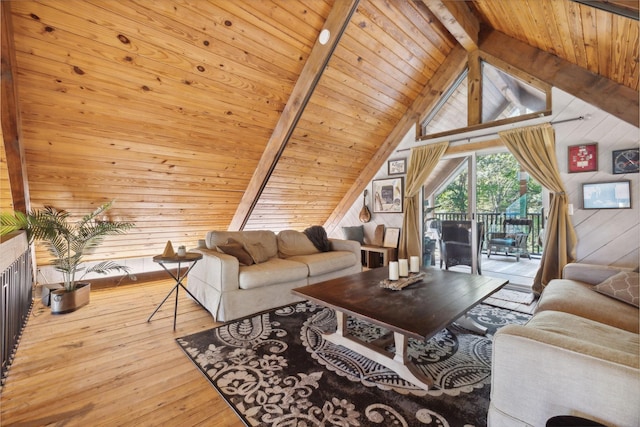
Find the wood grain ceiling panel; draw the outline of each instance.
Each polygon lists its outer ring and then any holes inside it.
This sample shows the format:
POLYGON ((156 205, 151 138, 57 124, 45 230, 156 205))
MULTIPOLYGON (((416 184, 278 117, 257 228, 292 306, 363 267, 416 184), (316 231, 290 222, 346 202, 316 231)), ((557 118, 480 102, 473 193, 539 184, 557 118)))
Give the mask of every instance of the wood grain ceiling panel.
POLYGON ((454 44, 452 39, 424 8, 412 2, 361 1, 349 25, 324 73, 244 229, 261 229, 268 223, 273 230, 292 228, 302 230, 312 225, 323 224, 372 158, 440 65, 454 44))
POLYGON ((171 238, 175 244, 194 245, 209 229, 226 229, 255 168, 331 6, 331 2, 292 3, 285 0, 243 2, 227 1, 106 1, 48 0, 41 2, 11 2, 21 98, 20 105, 25 131, 24 143, 33 191, 31 200, 34 207, 52 203, 57 207, 82 214, 108 199, 117 199, 112 215, 137 222, 136 229, 127 234, 125 247, 120 238, 109 242, 93 256, 98 260, 117 250, 119 257, 157 254, 171 238))
MULTIPOLYGON (((253 178, 270 139, 286 108, 292 108, 291 93, 334 6, 334 0, 138 0, 116 1, 94 0, 10 1, 22 127, 32 206, 38 207, 48 203, 83 214, 106 200, 117 199, 112 215, 137 222, 138 227, 122 239, 112 240, 94 258, 155 255, 169 239, 192 246, 210 229, 227 229, 253 178)), ((392 150, 408 122, 423 114, 410 107, 432 105, 445 88, 431 85, 444 80, 447 60, 464 54, 455 39, 421 0, 361 0, 292 134, 249 219, 246 228, 303 229, 313 224, 334 223, 355 199, 361 201, 361 191, 392 150)), ((546 52, 638 91, 638 22, 568 0, 477 0, 465 2, 485 26, 541 50, 520 49, 533 58, 546 52)))
POLYGON ((638 91, 638 47, 638 21, 568 0, 511 0, 507 1, 473 0, 471 5, 489 26, 509 36, 557 56, 579 66, 638 91))
MULTIPOLYGON (((11 186, 9 177, 8 172, 7 163, 7 158, 4 147, 4 143, 0 147, 0 211, 12 211, 14 207, 13 204, 11 192, 11 186)), ((2 135, 2 131, 0 127, 0 135, 2 135)))

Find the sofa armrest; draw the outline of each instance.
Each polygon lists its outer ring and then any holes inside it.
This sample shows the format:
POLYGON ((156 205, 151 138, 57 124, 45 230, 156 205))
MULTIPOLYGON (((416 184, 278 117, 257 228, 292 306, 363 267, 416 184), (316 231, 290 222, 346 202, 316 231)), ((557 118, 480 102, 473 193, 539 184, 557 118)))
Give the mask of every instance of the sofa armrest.
POLYGON ((220 292, 226 292, 239 289, 239 264, 238 259, 230 255, 219 252, 215 250, 202 248, 192 249, 193 252, 203 253, 203 258, 192 269, 189 274, 189 278, 193 277, 206 284, 213 287, 220 292))
POLYGON ((563 269, 562 277, 565 279, 574 280, 593 285, 597 285, 606 279, 622 271, 632 271, 634 268, 615 266, 601 265, 582 263, 568 263, 563 269))
POLYGON ((331 251, 348 251, 354 253, 356 257, 356 259, 360 260, 361 254, 361 246, 358 241, 330 238, 329 240, 331 244, 331 251))
POLYGON ((638 375, 637 335, 566 314, 549 312, 536 323, 536 315, 528 325, 506 325, 494 335, 491 383, 491 405, 496 410, 513 418, 511 425, 523 425, 542 426, 553 415, 571 414, 599 421, 606 425, 638 425, 639 415, 636 402, 640 399, 640 389, 637 385, 638 375), (574 320, 578 322, 573 330, 578 331, 585 327, 584 338, 564 331, 563 325, 571 324, 574 320), (590 342, 589 335, 593 333, 601 338, 590 342), (606 342, 612 334, 611 343, 606 342), (553 324, 559 325, 556 332, 553 324))

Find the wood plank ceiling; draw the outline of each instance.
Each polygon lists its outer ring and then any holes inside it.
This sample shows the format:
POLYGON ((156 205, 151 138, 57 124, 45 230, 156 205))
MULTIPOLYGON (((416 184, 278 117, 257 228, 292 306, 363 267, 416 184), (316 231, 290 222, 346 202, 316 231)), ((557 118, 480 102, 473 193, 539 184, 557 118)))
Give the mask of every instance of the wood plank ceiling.
POLYGON ((4 2, 3 12, 10 10, 16 65, 17 106, 27 169, 29 202, 34 209, 48 204, 82 214, 108 200, 117 200, 111 216, 136 222, 137 228, 124 237, 111 240, 95 258, 157 255, 167 240, 192 247, 209 229, 300 229, 324 223, 350 208, 411 124, 411 111, 426 97, 436 98, 447 88, 431 86, 451 77, 452 62, 462 52, 477 49, 477 35, 467 28, 495 30, 637 92, 638 88, 638 21, 566 0, 475 0, 470 2, 385 0, 351 0, 356 9, 343 31, 325 66, 315 74, 305 72, 305 65, 319 55, 318 35, 343 0, 157 0, 152 2, 139 0, 24 0, 4 2), (276 133, 282 142, 273 168, 265 167, 264 158, 276 133), (301 113, 281 135, 277 133, 288 108, 301 113), (294 95, 302 83, 315 88, 302 100, 294 95), (442 12, 460 19, 452 23, 442 19, 442 12), (316 77, 317 83, 303 80, 316 77))
MULTIPOLYGON (((637 91, 639 82, 638 67, 638 21, 622 18, 609 12, 572 1, 542 0, 520 0, 504 1, 479 0, 471 2, 471 7, 476 10, 481 20, 493 29, 565 60, 637 91)), ((637 15, 638 1, 620 2, 620 4, 635 8, 637 15)))

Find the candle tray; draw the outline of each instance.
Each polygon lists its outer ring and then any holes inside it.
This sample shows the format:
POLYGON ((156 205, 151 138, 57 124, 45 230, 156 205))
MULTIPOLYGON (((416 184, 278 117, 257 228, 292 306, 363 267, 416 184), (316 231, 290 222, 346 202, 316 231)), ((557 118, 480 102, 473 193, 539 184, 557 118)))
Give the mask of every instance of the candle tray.
POLYGON ((397 280, 383 279, 379 284, 380 287, 397 291, 402 289, 425 278, 426 274, 424 271, 419 273, 409 273, 408 277, 397 280))

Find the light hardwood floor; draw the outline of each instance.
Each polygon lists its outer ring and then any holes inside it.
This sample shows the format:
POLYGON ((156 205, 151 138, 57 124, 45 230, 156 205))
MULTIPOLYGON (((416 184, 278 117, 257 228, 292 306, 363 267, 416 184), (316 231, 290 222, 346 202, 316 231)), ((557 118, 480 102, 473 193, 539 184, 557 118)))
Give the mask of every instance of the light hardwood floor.
POLYGON ((216 326, 211 315, 185 296, 182 290, 178 306, 177 329, 173 331, 173 295, 149 323, 147 319, 174 284, 171 279, 92 291, 90 304, 73 313, 53 316, 37 299, 0 396, 0 426, 198 426, 235 427, 243 424, 175 342, 175 338, 216 326))
MULTIPOLYGON (((90 304, 73 313, 53 316, 46 307, 36 300, 5 384, 0 395, 0 426, 192 426, 235 427, 244 425, 177 345, 175 338, 217 326, 211 315, 185 296, 181 290, 178 308, 177 329, 173 331, 173 295, 149 323, 147 319, 175 283, 169 279, 92 291, 90 304)), ((535 274, 534 262, 515 263, 515 259, 482 259, 484 274, 491 276, 520 274, 528 278, 535 274)))

